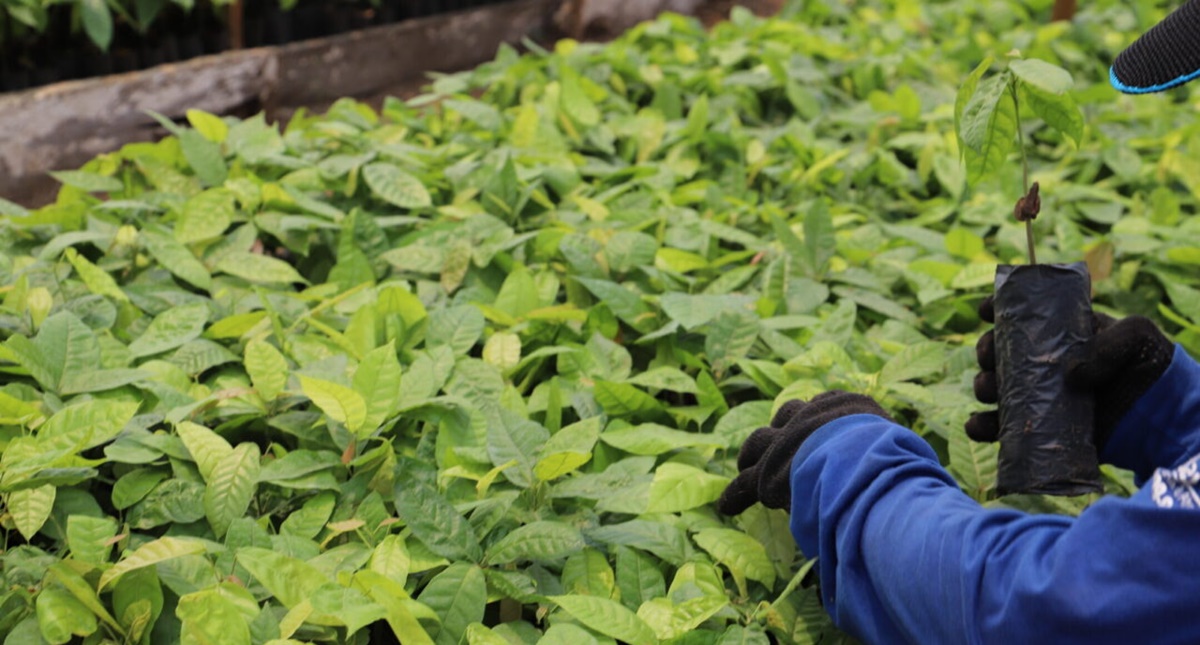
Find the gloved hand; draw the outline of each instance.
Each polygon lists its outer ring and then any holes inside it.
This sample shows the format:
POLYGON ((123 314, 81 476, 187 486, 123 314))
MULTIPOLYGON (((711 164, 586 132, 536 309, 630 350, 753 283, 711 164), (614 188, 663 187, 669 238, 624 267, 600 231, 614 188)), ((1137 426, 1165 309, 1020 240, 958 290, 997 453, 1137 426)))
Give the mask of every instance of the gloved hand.
POLYGON ((717 505, 719 513, 736 516, 760 500, 768 508, 789 509, 791 504, 790 477, 792 459, 804 441, 821 427, 839 418, 855 414, 872 414, 891 420, 885 411, 869 396, 841 391, 831 391, 816 396, 810 401, 792 400, 785 403, 777 412, 770 426, 757 429, 743 444, 737 459, 739 473, 722 494, 717 505))
MULTIPOLYGON (((1094 440, 1098 453, 1102 450, 1117 424, 1133 405, 1164 373, 1173 359, 1174 345, 1151 320, 1141 316, 1132 316, 1118 320, 1106 315, 1093 313, 1093 321, 1095 334, 1088 344, 1083 358, 1068 367, 1067 382, 1069 387, 1092 391, 1095 395, 1094 440)), ((980 402, 989 404, 998 402, 994 331, 988 330, 976 344, 977 359, 981 369, 974 381, 975 396, 980 402)), ((992 442, 998 440, 999 420, 997 411, 974 413, 965 424, 966 434, 975 441, 992 442)), ((979 305, 979 315, 985 322, 994 323, 994 297, 989 296, 979 305)))

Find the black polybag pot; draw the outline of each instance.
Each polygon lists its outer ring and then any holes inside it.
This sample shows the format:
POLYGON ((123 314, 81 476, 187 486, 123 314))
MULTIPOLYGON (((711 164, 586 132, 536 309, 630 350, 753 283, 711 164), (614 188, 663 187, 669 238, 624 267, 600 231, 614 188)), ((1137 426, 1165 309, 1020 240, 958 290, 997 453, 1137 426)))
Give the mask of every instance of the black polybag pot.
POLYGON ((998 266, 995 281, 995 344, 999 402, 1000 444, 997 487, 999 494, 1021 493, 1070 496, 1102 491, 1093 432, 1094 401, 1092 394, 1067 387, 1065 378, 1068 365, 1078 356, 1093 333, 1089 275, 1085 263, 998 266))

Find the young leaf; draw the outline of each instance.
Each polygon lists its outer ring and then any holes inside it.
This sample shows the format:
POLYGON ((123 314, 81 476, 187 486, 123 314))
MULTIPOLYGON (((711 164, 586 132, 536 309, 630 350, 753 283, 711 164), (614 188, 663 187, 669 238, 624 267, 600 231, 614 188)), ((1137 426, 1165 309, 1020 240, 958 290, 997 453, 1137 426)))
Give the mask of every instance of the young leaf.
POLYGON ((214 532, 219 537, 223 537, 233 520, 245 515, 255 493, 259 469, 260 450, 256 444, 247 442, 240 444, 224 459, 217 463, 206 479, 208 483, 205 493, 204 502, 205 513, 214 532))
POLYGON ((251 639, 250 628, 238 607, 219 592, 217 588, 208 588, 180 597, 176 610, 176 615, 181 621, 180 633, 182 642, 199 643, 227 643, 231 645, 250 645, 251 639))
POLYGON ((638 616, 622 605, 611 599, 580 595, 559 595, 548 598, 574 618, 589 628, 608 636, 633 645, 655 645, 659 642, 653 630, 638 616))
POLYGON ((45 485, 40 487, 17 490, 9 493, 6 506, 17 529, 27 541, 31 540, 41 529, 50 516, 54 505, 57 489, 51 485, 45 485))
POLYGON ((112 549, 111 539, 116 535, 117 527, 116 523, 112 518, 106 517, 100 518, 81 515, 70 515, 67 520, 67 543, 74 559, 91 564, 98 568, 108 563, 112 549))
POLYGON ((1021 96, 1023 105, 1028 107, 1033 113, 1044 121, 1051 127, 1059 131, 1079 145, 1082 140, 1084 125, 1083 115, 1071 95, 1067 93, 1059 94, 1052 94, 1031 86, 1022 86, 1021 96))
POLYGON ((176 241, 182 244, 189 244, 214 239, 222 235, 232 222, 235 212, 234 194, 222 188, 208 190, 194 196, 185 203, 179 219, 174 228, 174 236, 176 241))
POLYGON ((482 549, 472 527, 452 505, 430 484, 416 480, 397 483, 394 493, 397 514, 412 531, 413 535, 434 553, 445 558, 479 560, 482 556, 482 549))
POLYGON ((89 192, 114 192, 119 191, 124 187, 121 181, 117 178, 86 171, 58 171, 49 173, 52 177, 63 184, 89 192))
POLYGON ((419 601, 433 609, 441 619, 441 623, 430 632, 438 645, 457 645, 463 637, 469 625, 483 620, 487 596, 487 586, 482 570, 473 564, 456 562, 431 580, 418 597, 419 601))
POLYGON ((360 362, 353 379, 354 390, 362 396, 366 406, 366 416, 361 428, 365 431, 373 432, 393 413, 399 400, 401 380, 401 369, 393 342, 371 350, 360 362))
POLYGON ((233 447, 221 436, 204 426, 188 421, 177 423, 175 428, 178 435, 196 463, 200 473, 206 482, 212 481, 214 471, 233 454, 233 447))
POLYGON ((282 393, 288 379, 288 367, 286 359, 274 346, 264 340, 254 340, 247 344, 245 349, 244 364, 251 381, 259 395, 267 402, 273 401, 282 393))
POLYGON ((577 529, 563 522, 551 521, 538 521, 519 527, 494 544, 489 550, 484 560, 484 564, 501 564, 529 560, 537 562, 552 562, 584 548, 583 538, 577 529))
POLYGON ((368 185, 375 194, 385 201, 397 206, 408 209, 417 209, 432 206, 432 199, 425 186, 417 179, 394 165, 381 162, 375 162, 363 167, 362 175, 368 185))
POLYGON ((70 642, 73 636, 87 637, 100 628, 96 616, 91 612, 77 599, 65 590, 57 587, 51 587, 42 590, 38 595, 36 601, 37 619, 42 638, 55 645, 60 645, 70 642))
POLYGON ((657 469, 650 491, 647 513, 668 513, 685 511, 716 501, 730 481, 729 478, 711 474, 694 467, 668 461, 657 469))
POLYGON ((168 537, 162 537, 142 545, 100 576, 97 590, 102 591, 110 584, 116 581, 125 573, 184 556, 204 553, 206 549, 202 542, 188 538, 168 537))
POLYGON ((707 552, 720 564, 728 568, 738 583, 742 595, 746 594, 744 577, 761 582, 768 588, 773 588, 776 577, 776 573, 763 545, 753 538, 737 530, 721 528, 712 528, 699 531, 694 537, 697 544, 707 552))
POLYGON ((280 284, 309 283, 290 264, 275 258, 253 253, 231 253, 224 256, 218 261, 215 271, 238 277, 255 284, 275 285, 280 284))
POLYGON ((78 254, 74 248, 69 248, 64 251, 64 257, 71 263, 80 279, 92 293, 113 298, 118 301, 126 302, 130 299, 119 286, 111 274, 92 263, 85 257, 78 254))
POLYGON ((1073 79, 1068 71, 1058 66, 1039 59, 1017 59, 1011 61, 1008 66, 1014 76, 1028 86, 1049 94, 1060 95, 1070 90, 1073 86, 1073 79))
POLYGON ((239 550, 237 554, 239 564, 245 567, 264 588, 286 607, 293 608, 311 598, 318 588, 330 582, 329 578, 305 561, 258 547, 247 547, 239 550))
POLYGON ((942 371, 945 367, 947 351, 945 347, 939 343, 927 342, 907 346, 889 360, 880 371, 879 380, 880 384, 886 384, 926 377, 942 371))
POLYGON ((329 417, 342 424, 352 432, 357 432, 364 427, 367 417, 367 407, 362 395, 351 389, 335 383, 302 375, 298 375, 302 390, 307 397, 329 417))
POLYGON ((1003 164, 1015 145, 1017 122, 1016 106, 1009 88, 1012 73, 1006 71, 980 81, 974 93, 964 107, 961 119, 961 136, 964 147, 963 151, 967 164, 969 182, 974 183, 1003 164))
POLYGON ((129 345, 129 351, 136 357, 141 357, 159 354, 172 350, 200 337, 208 318, 209 307, 203 303, 192 303, 171 308, 155 317, 145 331, 129 345))

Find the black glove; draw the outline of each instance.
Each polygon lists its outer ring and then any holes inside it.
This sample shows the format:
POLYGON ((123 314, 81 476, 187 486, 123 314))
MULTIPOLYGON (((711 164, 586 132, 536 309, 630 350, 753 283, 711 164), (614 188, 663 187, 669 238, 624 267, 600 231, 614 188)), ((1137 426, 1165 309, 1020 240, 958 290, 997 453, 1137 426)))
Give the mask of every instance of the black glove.
POLYGON ((745 441, 738 455, 739 474, 724 491, 717 505, 719 513, 736 516, 760 500, 768 508, 789 509, 791 504, 790 478, 791 462, 802 443, 819 428, 839 418, 855 414, 872 414, 891 420, 885 411, 870 397, 841 391, 831 391, 819 395, 808 402, 797 400, 788 401, 778 410, 770 427, 759 428, 745 441))
MULTIPOLYGON (((1094 336, 1088 343, 1083 358, 1068 367, 1067 382, 1069 387, 1092 391, 1095 396, 1094 441, 1099 453, 1117 424, 1139 398, 1162 376, 1172 361, 1175 347, 1152 321, 1142 316, 1132 316, 1118 320, 1103 314, 1093 314, 1094 336)), ((976 344, 977 359, 981 370, 974 380, 975 395, 980 402, 990 404, 998 402, 994 337, 994 331, 988 330, 976 344)), ((974 413, 965 424, 966 434, 975 441, 992 442, 997 440, 999 432, 998 411, 974 413)), ((994 305, 992 296, 988 296, 979 306, 980 319, 994 324, 994 305)))

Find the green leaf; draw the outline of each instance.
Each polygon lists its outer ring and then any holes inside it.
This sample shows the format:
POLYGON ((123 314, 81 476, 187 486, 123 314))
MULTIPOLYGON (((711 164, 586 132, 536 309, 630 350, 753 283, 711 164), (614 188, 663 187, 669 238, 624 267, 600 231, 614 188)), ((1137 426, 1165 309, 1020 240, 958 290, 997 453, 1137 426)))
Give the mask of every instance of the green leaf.
POLYGON ((1057 95, 1065 93, 1073 87, 1073 79, 1068 71, 1058 66, 1039 59, 1017 59, 1011 61, 1008 66, 1013 75, 1023 83, 1043 92, 1057 95))
POLYGON ((434 310, 430 313, 426 344, 428 348, 444 346, 450 348, 455 355, 466 355, 474 346, 482 335, 486 324, 483 314, 477 307, 466 305, 434 310))
POLYGON ((245 567, 263 587, 281 603, 290 609, 307 601, 320 587, 331 582, 323 573, 305 561, 266 549, 255 547, 246 547, 238 550, 238 563, 245 567))
POLYGON ((724 443, 717 436, 683 431, 652 423, 611 429, 603 433, 599 438, 605 443, 635 455, 658 455, 673 450, 685 448, 700 448, 723 447, 724 443))
POLYGON ((119 634, 124 634, 124 630, 106 609, 92 585, 73 567, 64 561, 56 563, 49 568, 49 572, 54 580, 60 584, 77 600, 93 614, 98 617, 119 634))
POLYGON ((208 270, 189 249, 173 237, 156 229, 146 228, 139 233, 139 239, 156 261, 177 277, 191 285, 203 290, 208 290, 211 286, 211 277, 208 270))
POLYGON ((638 610, 637 615, 650 625, 658 637, 665 641, 678 638, 694 630, 729 604, 728 598, 723 594, 719 596, 707 595, 688 599, 682 602, 676 602, 668 598, 655 598, 643 604, 638 610))
POLYGON ((372 350, 364 356, 355 373, 353 381, 355 391, 360 394, 366 404, 366 416, 361 429, 367 432, 373 432, 393 413, 399 400, 401 380, 401 368, 397 359, 394 344, 390 343, 372 350))
POLYGON ((616 551, 616 579, 622 603, 631 608, 636 608, 648 601, 666 594, 665 580, 657 562, 642 552, 626 546, 617 546, 616 551))
POLYGON ((112 504, 118 510, 125 510, 140 501, 163 480, 167 477, 167 473, 161 470, 149 469, 138 469, 127 473, 119 478, 112 488, 112 504))
POLYGON ((302 375, 298 375, 303 393, 324 413, 353 432, 362 429, 367 418, 367 407, 362 395, 351 389, 335 383, 302 375))
POLYGON ((1007 71, 979 82, 977 89, 965 106, 961 118, 961 138, 964 145, 963 151, 967 164, 969 182, 974 183, 1001 166, 1005 162, 1010 151, 1014 148, 1017 126, 1016 108, 1009 87, 1011 76, 1007 71))
POLYGON ((200 337, 208 318, 208 306, 203 303, 193 303, 171 308, 155 317, 143 333, 129 345, 130 352, 136 357, 143 357, 170 351, 200 337))
POLYGON ((8 494, 6 506, 17 529, 27 541, 31 540, 41 529, 50 516, 54 505, 57 490, 52 484, 38 487, 14 491, 8 494))
POLYGON ((502 370, 508 370, 514 368, 520 363, 521 355, 521 341, 519 335, 508 332, 496 332, 490 336, 483 346, 482 357, 484 361, 502 370))
POLYGON ((78 254, 74 248, 69 248, 64 251, 64 256, 71 263, 80 279, 93 294, 107 296, 119 301, 129 301, 128 297, 118 285, 116 281, 108 272, 93 264, 86 258, 78 254))
POLYGON ((125 185, 117 178, 84 171, 58 171, 48 173, 63 184, 89 192, 116 192, 122 190, 125 185))
POLYGON ((183 421, 175 425, 176 432, 196 463, 200 473, 206 482, 212 482, 213 474, 220 464, 230 459, 233 453, 233 447, 221 436, 204 426, 188 421, 183 421))
POLYGON ((631 384, 649 388, 662 389, 680 393, 695 394, 699 393, 695 380, 676 367, 661 366, 635 375, 626 381, 631 384))
POLYGON ((43 638, 51 644, 58 645, 70 642, 73 636, 85 637, 94 633, 99 627, 96 616, 91 612, 77 599, 66 590, 54 587, 41 590, 36 601, 37 621, 43 638))
POLYGON ((102 0, 80 0, 80 15, 85 31, 92 42, 103 51, 107 51, 113 36, 113 20, 108 5, 102 0))
POLYGON ((174 228, 174 236, 176 241, 182 244, 188 244, 207 241, 220 237, 231 225, 235 212, 235 202, 233 193, 222 188, 204 191, 189 199, 184 205, 179 219, 174 228))
POLYGON ((946 367, 947 349, 939 343, 933 342, 926 342, 907 346, 889 360, 880 371, 879 380, 880 384, 887 384, 927 377, 941 372, 946 367))
POLYGON ((605 412, 611 416, 632 416, 654 412, 660 409, 660 403, 654 398, 631 385, 624 383, 615 383, 607 381, 595 381, 594 386, 594 396, 605 412))
POLYGON ((534 474, 540 481, 551 481, 573 472, 591 460, 593 448, 602 428, 602 420, 598 417, 593 417, 570 425, 561 429, 550 437, 541 450, 541 455, 533 469, 534 474))
POLYGON ((426 188, 419 180, 392 164, 376 162, 363 167, 362 175, 372 192, 385 201, 401 208, 416 209, 432 206, 432 199, 426 188))
POLYGON ((567 64, 562 64, 559 69, 561 85, 561 111, 582 126, 596 126, 600 121, 600 113, 596 105, 587 95, 584 90, 578 73, 567 64))
POLYGON ((231 645, 248 645, 252 642, 250 629, 239 607, 219 592, 217 588, 210 588, 182 596, 179 600, 176 609, 176 615, 181 621, 181 643, 201 645, 206 644, 227 643, 231 645))
MULTIPOLYGON (((322 492, 308 499, 300 509, 292 512, 280 527, 280 534, 290 535, 306 539, 315 539, 329 520, 335 508, 336 498, 331 492, 322 492)), ((278 464, 280 460, 276 460, 267 466, 278 464)), ((267 469, 261 470, 264 474, 267 469)))
POLYGON ((738 583, 743 595, 746 593, 743 577, 761 582, 769 589, 773 587, 776 579, 775 569, 763 545, 749 535, 733 529, 717 528, 699 530, 694 537, 696 543, 713 557, 716 562, 728 568, 738 583))
POLYGON ((469 559, 477 562, 484 554, 472 527, 454 507, 434 488, 428 483, 414 479, 410 481, 397 483, 394 492, 396 513, 412 531, 413 535, 434 553, 448 559, 469 559))
POLYGON ((308 284, 307 280, 296 271, 290 264, 278 259, 253 253, 232 253, 221 257, 216 266, 216 271, 241 278, 251 283, 268 285, 301 283, 308 284))
POLYGON ((125 557, 111 568, 103 572, 99 579, 98 590, 102 591, 110 584, 120 579, 121 576, 132 571, 185 556, 204 553, 206 549, 202 542, 189 538, 163 537, 143 544, 125 557))
POLYGON ((194 130, 183 130, 177 135, 185 158, 202 182, 208 186, 221 186, 227 178, 228 171, 220 145, 209 140, 194 130))
POLYGON ((998 444, 990 444, 972 441, 962 432, 950 432, 948 440, 950 461, 949 469, 966 492, 978 501, 983 502, 996 485, 998 444))
POLYGON ((67 520, 67 543, 74 559, 91 564, 99 568, 108 563, 112 549, 112 538, 116 535, 117 527, 115 520, 108 517, 93 517, 82 515, 70 515, 67 520))
POLYGON ((712 368, 715 376, 719 376, 747 355, 759 336, 760 319, 752 313, 740 310, 721 312, 711 323, 705 342, 705 353, 712 368))
POLYGON ((729 478, 711 474, 694 467, 678 463, 667 462, 658 468, 651 486, 648 513, 670 513, 690 510, 716 501, 729 483, 729 478))
POLYGON ((487 586, 482 570, 473 564, 456 562, 432 579, 418 597, 419 601, 433 609, 441 619, 440 625, 429 631, 439 645, 457 645, 462 639, 469 625, 483 621, 487 592, 487 586))
POLYGON ((1029 86, 1023 86, 1021 94, 1023 104, 1031 110, 1048 125, 1072 139, 1077 145, 1081 144, 1084 127, 1084 120, 1082 112, 1070 94, 1054 94, 1029 86))
POLYGON ((549 432, 537 423, 523 418, 511 412, 505 410, 489 421, 487 431, 487 452, 494 466, 500 466, 512 462, 516 465, 503 471, 507 479, 518 486, 527 487, 533 485, 533 470, 536 464, 536 454, 549 438, 549 432))
POLYGON ((283 355, 272 345, 264 340, 253 340, 245 346, 244 364, 247 372, 256 391, 265 401, 270 402, 278 398, 285 388, 288 377, 288 364, 283 355))
POLYGON ((632 645, 655 644, 659 642, 653 630, 638 616, 622 605, 610 599, 580 595, 559 595, 548 598, 572 617, 595 631, 632 645))
POLYGON ((311 602, 315 613, 328 617, 337 624, 345 625, 348 633, 352 634, 360 631, 363 627, 385 618, 386 612, 384 608, 374 602, 358 589, 344 587, 331 583, 323 586, 314 593, 311 602))
POLYGON ((209 523, 217 537, 223 537, 233 520, 244 516, 254 496, 259 472, 260 451, 255 443, 241 443, 226 458, 216 463, 206 480, 208 484, 205 491, 204 506, 209 523))
POLYGON ((220 117, 197 109, 188 109, 186 113, 187 120, 195 130, 209 140, 218 143, 225 141, 229 132, 229 127, 220 117))
POLYGON ((517 528, 489 548, 484 564, 501 564, 521 561, 552 562, 584 548, 584 540, 578 529, 563 522, 551 521, 538 521, 517 528))

